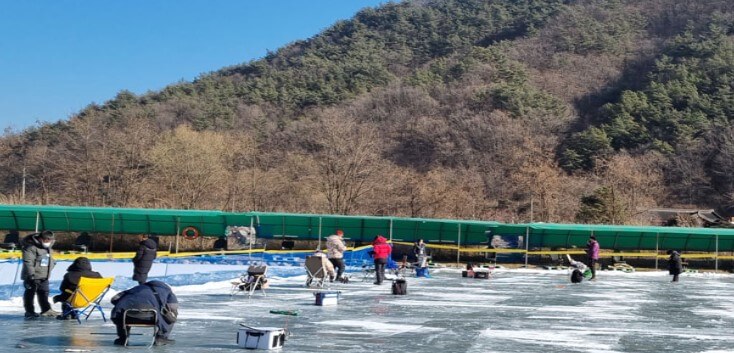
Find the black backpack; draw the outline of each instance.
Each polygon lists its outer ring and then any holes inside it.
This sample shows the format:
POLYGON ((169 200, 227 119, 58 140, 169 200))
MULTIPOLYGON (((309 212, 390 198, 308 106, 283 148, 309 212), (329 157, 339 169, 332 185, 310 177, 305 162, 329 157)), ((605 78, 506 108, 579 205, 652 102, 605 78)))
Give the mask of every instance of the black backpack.
POLYGON ((395 295, 406 295, 407 293, 407 283, 405 279, 397 279, 393 281, 392 286, 392 294, 395 295))

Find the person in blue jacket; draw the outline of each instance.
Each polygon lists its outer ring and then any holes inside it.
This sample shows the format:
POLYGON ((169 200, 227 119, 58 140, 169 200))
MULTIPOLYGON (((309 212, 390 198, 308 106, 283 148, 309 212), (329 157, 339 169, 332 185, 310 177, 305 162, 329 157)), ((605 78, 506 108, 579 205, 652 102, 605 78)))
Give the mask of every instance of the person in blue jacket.
POLYGON ((155 345, 163 345, 172 344, 176 341, 168 338, 173 328, 174 323, 168 323, 161 314, 162 308, 166 306, 177 315, 178 311, 178 302, 176 297, 172 290, 166 283, 154 280, 137 286, 119 293, 110 300, 114 306, 111 313, 111 319, 116 326, 118 338, 114 342, 115 345, 124 345, 128 335, 128 330, 123 324, 123 315, 126 310, 131 309, 155 309, 158 314, 157 327, 158 325, 158 332, 155 339, 155 345))

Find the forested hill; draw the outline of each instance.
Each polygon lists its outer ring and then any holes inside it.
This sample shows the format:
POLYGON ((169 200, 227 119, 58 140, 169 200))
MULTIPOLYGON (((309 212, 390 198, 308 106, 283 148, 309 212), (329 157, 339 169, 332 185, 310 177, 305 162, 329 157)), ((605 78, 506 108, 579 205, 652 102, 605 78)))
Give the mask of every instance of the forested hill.
POLYGON ((363 10, 314 37, 285 46, 261 59, 208 73, 191 82, 181 82, 139 97, 125 90, 103 105, 91 105, 65 121, 4 134, 0 140, 0 202, 19 203, 273 211, 465 218, 508 221, 647 223, 645 210, 657 206, 713 207, 732 202, 734 183, 734 2, 722 0, 442 0, 389 3, 379 8, 363 10))

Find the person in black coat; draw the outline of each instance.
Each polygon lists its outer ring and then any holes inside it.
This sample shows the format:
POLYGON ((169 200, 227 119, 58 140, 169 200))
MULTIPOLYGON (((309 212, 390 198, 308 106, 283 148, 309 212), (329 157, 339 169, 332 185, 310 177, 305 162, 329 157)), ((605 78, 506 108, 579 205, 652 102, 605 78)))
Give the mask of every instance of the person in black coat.
POLYGON ((679 276, 682 271, 682 260, 680 255, 677 251, 673 250, 668 250, 666 254, 670 255, 668 262, 669 268, 669 274, 673 276, 672 282, 678 282, 679 276))
POLYGON ((79 257, 69 266, 60 286, 61 294, 54 296, 53 303, 62 302, 62 315, 57 316, 57 318, 63 320, 75 318, 73 314, 69 312, 71 308, 66 301, 71 297, 71 292, 77 289, 81 277, 94 278, 102 278, 101 274, 92 270, 91 264, 88 258, 84 257, 79 257))
MULTIPOLYGON (((155 339, 155 344, 160 345, 173 344, 174 340, 168 338, 175 323, 168 323, 161 314, 161 310, 165 305, 172 311, 178 314, 178 302, 176 297, 172 290, 166 283, 154 280, 137 286, 119 293, 113 297, 111 301, 114 306, 111 312, 111 320, 116 326, 118 338, 114 342, 115 345, 124 345, 129 332, 123 324, 123 316, 125 311, 131 309, 155 309, 158 314, 158 332, 155 339)), ((130 320, 137 320, 134 317, 130 320)))
POLYGON ((145 234, 141 234, 139 237, 140 242, 137 252, 132 261, 134 265, 134 273, 132 279, 141 284, 145 283, 147 281, 148 275, 153 263, 157 256, 157 245, 155 241, 149 238, 149 235, 145 234))

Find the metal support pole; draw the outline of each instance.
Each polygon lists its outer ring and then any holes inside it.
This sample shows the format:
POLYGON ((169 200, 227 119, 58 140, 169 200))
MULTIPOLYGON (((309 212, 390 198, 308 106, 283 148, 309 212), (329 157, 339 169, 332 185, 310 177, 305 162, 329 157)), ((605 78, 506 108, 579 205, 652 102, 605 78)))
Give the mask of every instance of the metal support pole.
POLYGON ((660 233, 655 233, 655 268, 657 271, 658 267, 658 254, 660 251, 660 233))
MULTIPOLYGON (((249 259, 251 262, 252 258, 252 245, 253 241, 252 232, 248 242, 249 244, 249 259)), ((250 231, 251 233, 254 229, 253 224, 254 226, 254 221, 252 216, 251 215, 250 227, 250 231)))
POLYGON ((461 230, 461 224, 458 224, 457 244, 457 266, 459 266, 460 262, 460 250, 461 242, 460 244, 461 230))
POLYGON ((392 243, 393 233, 393 220, 391 217, 389 225, 389 238, 392 243))
POLYGON ((525 268, 528 268, 529 247, 529 227, 526 227, 525 243, 526 247, 525 260, 525 268))
POLYGON ((718 261, 719 243, 719 237, 717 233, 716 237, 716 241, 715 246, 716 246, 715 259, 715 273, 718 272, 718 261))
POLYGON ((36 216, 35 229, 35 233, 38 233, 39 229, 40 213, 41 212, 37 211, 36 216))
POLYGON ((115 217, 114 212, 111 217, 111 226, 110 241, 110 245, 109 252, 112 253, 113 251, 114 233, 115 217))
POLYGON ((175 245, 175 249, 174 249, 176 254, 178 253, 179 245, 180 231, 181 233, 180 226, 180 217, 177 217, 176 220, 176 230, 175 245))
POLYGON ((321 249, 322 237, 322 217, 319 217, 319 221, 318 236, 319 236, 318 245, 317 249, 321 249))

